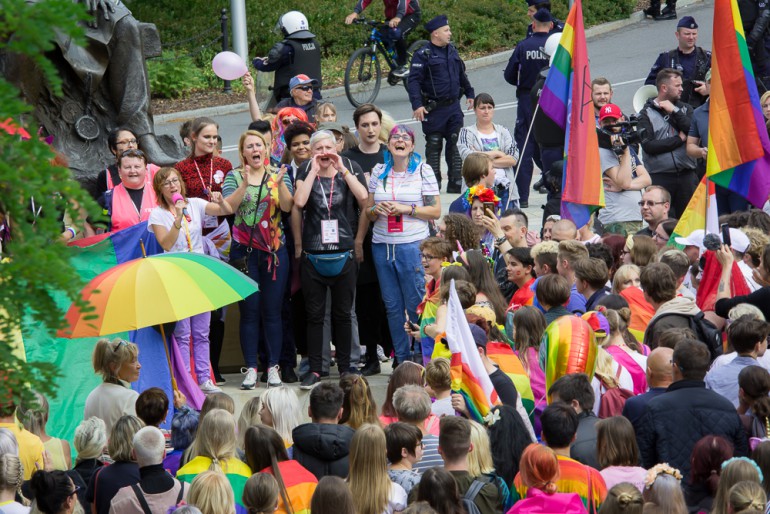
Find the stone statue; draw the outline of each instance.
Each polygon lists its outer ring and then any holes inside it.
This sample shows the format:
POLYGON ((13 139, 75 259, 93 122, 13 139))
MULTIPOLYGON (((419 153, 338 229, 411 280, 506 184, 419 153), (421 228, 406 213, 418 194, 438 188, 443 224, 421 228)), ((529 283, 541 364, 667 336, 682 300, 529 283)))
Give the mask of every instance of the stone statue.
POLYGON ((46 133, 54 136, 54 146, 67 157, 76 177, 87 187, 91 188, 98 172, 115 161, 108 148, 107 136, 112 129, 125 126, 137 135, 139 145, 147 155, 148 161, 160 165, 172 165, 184 158, 183 147, 171 136, 155 137, 150 102, 150 91, 145 58, 160 56, 161 46, 158 31, 154 24, 138 22, 120 0, 78 0, 86 2, 89 12, 93 17, 87 25, 85 46, 79 46, 63 35, 56 36, 56 49, 47 56, 54 64, 63 81, 63 96, 55 97, 43 79, 41 71, 28 59, 15 55, 0 55, 0 72, 11 82, 18 86, 26 101, 35 107, 33 114, 46 133))

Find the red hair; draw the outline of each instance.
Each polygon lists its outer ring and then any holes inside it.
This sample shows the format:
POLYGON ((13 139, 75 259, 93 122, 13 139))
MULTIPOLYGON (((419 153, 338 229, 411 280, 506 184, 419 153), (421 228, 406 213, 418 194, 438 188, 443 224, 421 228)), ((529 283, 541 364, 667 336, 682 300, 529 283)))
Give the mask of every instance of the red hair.
POLYGON ((523 483, 528 487, 538 489, 548 494, 554 494, 557 490, 557 486, 556 482, 559 477, 559 467, 558 460, 554 451, 550 448, 536 443, 531 443, 524 451, 521 457, 520 464, 520 472, 523 483))
POLYGON ((274 134, 283 134, 283 128, 282 119, 291 116, 305 122, 309 122, 308 116, 304 110, 292 107, 286 107, 279 110, 272 121, 272 130, 274 134))

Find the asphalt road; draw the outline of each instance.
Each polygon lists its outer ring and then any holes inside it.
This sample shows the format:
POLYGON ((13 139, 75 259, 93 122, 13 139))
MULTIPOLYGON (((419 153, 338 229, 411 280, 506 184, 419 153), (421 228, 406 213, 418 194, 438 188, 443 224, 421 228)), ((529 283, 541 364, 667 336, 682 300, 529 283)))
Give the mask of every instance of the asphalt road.
MULTIPOLYGON (((614 92, 613 102, 618 104, 624 112, 632 112, 632 96, 642 84, 659 53, 676 47, 676 20, 660 21, 645 20, 618 30, 588 39, 588 47, 592 78, 603 76, 612 81, 614 92)), ((516 103, 515 88, 504 82, 503 73, 510 51, 499 62, 470 71, 469 78, 477 93, 484 92, 490 93, 496 101, 495 121, 509 128, 513 132, 516 116, 516 103)), ((412 119, 412 113, 405 89, 401 85, 390 87, 383 79, 383 86, 376 101, 377 105, 400 122, 413 126, 417 136, 416 146, 418 152, 424 153, 424 140, 418 122, 412 119)), ((239 162, 236 149, 238 138, 250 121, 248 111, 213 117, 220 123, 220 132, 224 142, 224 156, 232 161, 235 166, 239 162)), ((679 16, 690 15, 700 24, 698 45, 710 50, 712 38, 713 0, 708 0, 678 10, 679 16)), ((324 98, 335 103, 338 111, 338 121, 352 125, 353 108, 342 93, 324 98)), ((531 195, 528 213, 533 220, 531 228, 539 228, 539 205, 545 198, 541 195, 531 195)), ((180 119, 172 117, 168 121, 156 123, 156 133, 178 135, 180 119)), ((446 209, 453 197, 442 194, 442 203, 446 209)), ((466 113, 466 125, 474 122, 473 112, 466 113)))

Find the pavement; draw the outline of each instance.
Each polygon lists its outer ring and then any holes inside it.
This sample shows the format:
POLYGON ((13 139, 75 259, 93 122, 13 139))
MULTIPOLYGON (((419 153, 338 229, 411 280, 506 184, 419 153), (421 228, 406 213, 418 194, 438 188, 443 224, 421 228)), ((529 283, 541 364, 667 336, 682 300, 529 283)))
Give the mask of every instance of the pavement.
MULTIPOLYGON (((605 76, 612 82, 614 93, 613 102, 619 105, 624 112, 632 112, 632 99, 635 92, 643 83, 658 54, 676 47, 676 20, 658 21, 643 19, 642 13, 635 13, 629 18, 587 29, 588 48, 592 77, 605 76)), ((502 73, 512 51, 508 51, 467 61, 468 74, 477 94, 483 91, 490 93, 496 100, 495 122, 504 125, 512 132, 515 124, 517 102, 514 89, 503 80, 502 73)), ((238 138, 250 121, 246 102, 234 102, 234 105, 155 116, 156 133, 178 135, 178 127, 185 120, 199 116, 210 116, 218 122, 224 143, 224 156, 237 165, 238 159, 236 146, 238 138)), ((377 105, 392 116, 398 122, 414 126, 417 138, 416 147, 420 152, 424 147, 424 139, 415 121, 403 87, 384 84, 376 101, 377 105)), ((699 24, 699 45, 710 50, 712 42, 712 24, 714 0, 678 0, 678 16, 692 15, 699 24)), ((265 391, 266 385, 261 383, 255 391, 240 391, 240 374, 225 374, 227 382, 222 388, 236 400, 237 413, 248 399, 265 391)), ((338 111, 338 122, 352 124, 353 107, 346 100, 342 87, 323 91, 325 99, 334 102, 338 111)), ((534 192, 530 195, 529 206, 525 211, 530 219, 530 229, 540 230, 545 195, 534 192)), ((382 404, 391 368, 389 363, 383 363, 383 374, 368 378, 378 405, 382 404)), ((234 341, 232 366, 241 358, 237 356, 237 323, 227 322, 226 343, 234 341)), ((444 213, 457 195, 441 193, 441 202, 444 213)), ((292 384, 302 401, 306 406, 308 394, 292 384)), ((473 124, 473 111, 466 112, 466 124, 473 124)), ((338 378, 335 368, 332 368, 332 379, 338 378)))

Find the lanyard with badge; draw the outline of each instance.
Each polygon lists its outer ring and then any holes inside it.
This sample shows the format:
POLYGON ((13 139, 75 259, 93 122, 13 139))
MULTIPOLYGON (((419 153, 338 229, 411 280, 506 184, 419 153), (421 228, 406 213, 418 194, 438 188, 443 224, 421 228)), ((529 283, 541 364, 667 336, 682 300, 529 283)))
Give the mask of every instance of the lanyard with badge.
POLYGON ((322 184, 321 177, 317 175, 318 182, 321 189, 322 197, 328 212, 328 220, 321 219, 321 228, 322 244, 339 244, 339 236, 338 219, 331 219, 331 211, 334 192, 336 174, 331 177, 331 186, 328 204, 326 201, 326 195, 322 184))
MULTIPOLYGON (((193 159, 194 164, 202 186, 202 192, 210 202, 211 197, 211 191, 214 178, 213 163, 213 154, 210 161, 210 173, 208 186, 207 188, 197 162, 193 159)), ((204 215, 203 224, 203 228, 210 229, 216 228, 218 225, 218 220, 217 216, 209 215, 204 215)))
MULTIPOLYGON (((401 214, 392 215, 392 214, 387 217, 387 227, 388 233, 399 233, 403 232, 403 218, 401 214)), ((396 187, 396 182, 395 171, 391 171, 392 185, 392 200, 395 202, 399 192, 407 180, 406 173, 397 190, 396 187)))

